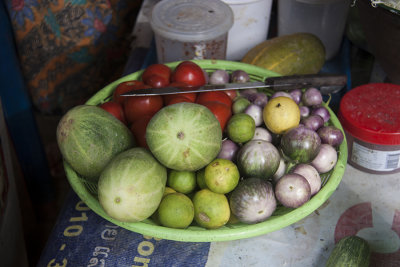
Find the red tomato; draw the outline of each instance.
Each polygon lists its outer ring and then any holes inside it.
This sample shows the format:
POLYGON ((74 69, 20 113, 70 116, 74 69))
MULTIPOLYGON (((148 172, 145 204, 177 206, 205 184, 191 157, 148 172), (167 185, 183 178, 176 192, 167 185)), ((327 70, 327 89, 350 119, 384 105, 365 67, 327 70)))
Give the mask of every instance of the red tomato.
POLYGON ((133 122, 130 128, 130 129, 134 136, 136 141, 136 144, 141 147, 148 148, 146 140, 146 128, 149 122, 152 117, 150 116, 144 116, 139 119, 133 122))
POLYGON ((224 92, 224 93, 228 95, 231 99, 232 101, 236 98, 237 94, 237 91, 235 90, 227 90, 222 92, 224 92))
MULTIPOLYGON (((163 107, 163 98, 159 95, 155 95, 153 96, 127 96, 125 100, 123 105, 124 109, 125 117, 128 123, 132 123, 138 119, 144 116, 152 116, 159 110, 163 107)), ((140 89, 151 88, 147 85, 138 86, 134 87, 133 90, 140 89)))
POLYGON ((171 82, 183 82, 191 86, 201 86, 205 84, 206 82, 205 76, 203 70, 200 66, 193 62, 189 61, 183 61, 176 67, 171 76, 171 82))
POLYGON ((165 105, 170 105, 182 102, 188 102, 192 103, 194 102, 190 99, 184 96, 176 95, 172 95, 175 97, 170 98, 168 102, 165 102, 165 105))
POLYGON ((143 82, 138 80, 133 80, 131 81, 126 81, 119 84, 115 89, 113 93, 113 100, 120 103, 121 104, 123 104, 125 97, 121 97, 120 95, 127 92, 131 91, 133 87, 139 85, 143 85, 143 82))
POLYGON ((152 75, 147 78, 147 79, 145 84, 155 88, 159 88, 168 86, 169 84, 169 79, 167 79, 162 76, 155 74, 152 75))
POLYGON ((151 76, 156 75, 160 76, 169 83, 171 74, 171 69, 167 66, 163 64, 151 64, 153 65, 149 65, 144 71, 141 78, 144 83, 147 84, 151 85, 149 80, 151 76))
POLYGON ((124 114, 123 108, 121 104, 117 102, 113 101, 108 101, 110 102, 106 102, 100 105, 99 107, 105 110, 111 114, 123 123, 126 124, 126 120, 124 114))
POLYGON ((210 91, 208 92, 202 92, 198 94, 196 101, 196 103, 200 104, 204 104, 205 102, 214 101, 222 103, 226 105, 230 108, 232 105, 232 101, 230 97, 228 95, 221 91, 210 91))
POLYGON ((215 116, 218 120, 221 126, 223 132, 228 121, 232 115, 231 108, 224 104, 216 101, 209 101, 207 102, 202 103, 202 105, 206 106, 215 116))
MULTIPOLYGON (((179 94, 163 95, 164 101, 164 103, 168 104, 170 100, 178 96, 182 96, 187 98, 191 100, 190 102, 195 102, 197 95, 197 93, 185 93, 183 94, 179 94)), ((174 82, 167 85, 170 87, 174 86, 178 87, 187 86, 187 84, 182 82, 174 82)))

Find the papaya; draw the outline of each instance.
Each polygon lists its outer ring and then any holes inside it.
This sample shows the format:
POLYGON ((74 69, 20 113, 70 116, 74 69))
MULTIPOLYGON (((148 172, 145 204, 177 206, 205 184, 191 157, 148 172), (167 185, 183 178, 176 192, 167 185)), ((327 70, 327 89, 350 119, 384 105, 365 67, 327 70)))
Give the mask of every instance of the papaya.
POLYGON ((320 71, 325 62, 325 48, 321 40, 316 36, 310 33, 293 33, 295 34, 283 35, 269 39, 260 43, 248 51, 242 59, 242 62, 258 66, 273 71, 282 75, 289 75, 314 74, 320 71))
POLYGON ((121 152, 135 146, 135 140, 129 128, 112 115, 98 106, 84 105, 74 107, 64 114, 57 125, 56 134, 58 146, 63 157, 70 166, 87 181, 97 183, 99 176, 104 168, 112 158, 121 152))

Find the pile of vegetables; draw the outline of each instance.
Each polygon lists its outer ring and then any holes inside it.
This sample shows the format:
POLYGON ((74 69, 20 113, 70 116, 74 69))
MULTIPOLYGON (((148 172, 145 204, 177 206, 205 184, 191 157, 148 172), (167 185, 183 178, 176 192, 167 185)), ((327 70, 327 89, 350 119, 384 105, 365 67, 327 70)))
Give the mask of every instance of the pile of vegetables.
MULTIPOLYGON (((168 193, 177 192, 185 195, 193 201, 197 198, 196 193, 203 190, 219 195, 229 203, 231 222, 233 217, 243 223, 252 224, 266 220, 273 214, 277 206, 282 205, 288 208, 297 208, 309 201, 321 188, 337 162, 339 145, 343 142, 344 137, 342 131, 330 124, 330 114, 322 100, 321 92, 313 87, 300 90, 274 92, 270 89, 232 91, 220 91, 157 96, 124 97, 120 95, 131 90, 170 86, 199 86, 207 83, 216 84, 248 82, 250 78, 249 74, 242 70, 228 71, 220 69, 207 73, 198 65, 190 61, 184 61, 173 70, 162 64, 154 64, 144 70, 140 80, 122 82, 115 88, 111 100, 96 106, 115 118, 131 132, 134 142, 129 137, 122 148, 112 153, 103 164, 104 169, 98 177, 89 179, 96 183, 100 176, 99 188, 99 199, 108 201, 109 215, 122 221, 140 221, 150 217, 157 221, 157 206, 168 193), (159 157, 155 151, 163 148, 157 142, 153 142, 158 136, 154 128, 151 135, 147 130, 149 125, 154 125, 156 119, 162 121, 159 114, 167 114, 166 110, 177 112, 184 107, 191 108, 202 106, 199 110, 203 111, 204 107, 213 114, 220 127, 213 129, 214 136, 222 137, 216 144, 218 155, 192 170, 186 169, 181 164, 171 163, 173 165, 157 164, 159 179, 163 185, 157 186, 157 197, 151 211, 141 212, 147 215, 138 219, 127 220, 136 216, 118 216, 118 204, 124 201, 124 214, 133 213, 146 205, 135 200, 133 206, 122 199, 116 192, 124 191, 123 196, 127 198, 135 198, 134 192, 145 192, 152 195, 151 190, 138 190, 134 182, 140 178, 114 178, 120 173, 126 176, 128 169, 140 177, 137 169, 133 168, 131 162, 133 155, 146 155, 147 162, 152 162, 152 157, 160 163, 159 157), (294 103, 298 117, 288 129, 277 131, 268 128, 265 121, 266 106, 273 101, 294 103), (219 191, 204 180, 204 172, 214 161, 220 161, 238 170, 237 182, 226 191, 219 191), (196 179, 194 187, 190 191, 180 192, 169 181, 171 173, 184 172, 191 171, 196 179), (129 190, 120 187, 129 179, 129 190), (100 179, 107 173, 107 184, 100 179), (116 162, 115 158, 122 158, 123 162, 116 162), (109 198, 108 192, 113 190, 113 196, 109 198), (112 179, 119 181, 110 186, 112 179), (169 178, 164 177, 167 169, 169 178), (164 197, 159 194, 164 190, 164 197)), ((60 148, 71 146, 72 141, 66 142, 67 137, 71 135, 73 121, 68 112, 60 122, 57 134, 60 148)), ((84 126, 73 131, 96 136, 85 140, 88 145, 84 153, 90 159, 90 149, 101 135, 98 123, 95 130, 90 129, 92 123, 87 119, 84 126)), ((113 137, 107 136, 110 147, 118 141, 120 129, 113 137)), ((83 176, 74 166, 73 162, 76 155, 69 157, 63 154, 74 170, 83 176)), ((197 206, 194 202, 193 220, 202 225, 200 221, 196 220, 197 206)), ((106 128, 115 123, 108 123, 109 117, 102 122, 102 127, 106 128)), ((170 137, 183 138, 173 132, 170 137)), ((86 159, 79 158, 80 166, 86 159)), ((206 126, 211 127, 212 123, 211 119, 206 126)), ((79 154, 78 149, 69 149, 79 154)), ((191 224, 190 220, 182 229, 191 224)), ((225 183, 223 175, 220 182, 225 183)), ((219 227, 228 222, 226 219, 219 227)), ((141 186, 147 184, 142 181, 141 186)))
MULTIPOLYGON (((302 90, 282 91, 275 92, 270 90, 260 89, 248 89, 239 92, 239 96, 235 98, 232 107, 233 115, 242 113, 250 115, 254 119, 256 127, 253 138, 245 143, 233 142, 228 136, 223 141, 221 152, 218 157, 229 159, 237 164, 244 178, 235 191, 231 194, 230 202, 233 214, 242 222, 251 223, 261 222, 257 213, 260 209, 260 202, 264 202, 264 208, 271 210, 266 214, 271 215, 276 208, 275 198, 279 204, 289 208, 297 208, 304 204, 321 189, 322 184, 336 164, 338 156, 338 148, 343 141, 344 137, 341 130, 329 124, 330 114, 323 102, 321 92, 315 88, 307 88, 302 90), (263 120, 263 112, 268 102, 282 96, 292 99, 299 105, 300 115, 300 123, 295 127, 278 135, 267 128, 263 120), (243 188, 247 188, 247 192, 252 191, 251 195, 256 203, 247 201, 247 205, 243 205, 243 198, 249 199, 248 195, 244 197, 243 188), (274 193, 267 194, 264 192, 273 188, 274 193), (260 179, 269 182, 260 186, 260 179)), ((242 81, 249 81, 249 76, 241 70, 242 81)), ((211 74, 227 77, 223 70, 211 74)))

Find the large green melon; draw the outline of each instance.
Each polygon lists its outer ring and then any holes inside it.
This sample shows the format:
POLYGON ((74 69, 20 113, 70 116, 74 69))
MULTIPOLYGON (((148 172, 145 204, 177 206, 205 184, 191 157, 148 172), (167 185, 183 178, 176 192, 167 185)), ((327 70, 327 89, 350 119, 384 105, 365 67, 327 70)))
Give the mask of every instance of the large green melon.
POLYGON ((110 160, 119 153, 133 147, 135 144, 134 138, 130 130, 122 123, 112 115, 106 111, 96 106, 86 105, 80 105, 69 110, 60 120, 57 129, 57 140, 60 151, 63 157, 71 166, 75 171, 86 179, 91 182, 97 182, 101 172, 110 160))
POLYGON ((151 216, 156 210, 160 203, 165 189, 167 178, 167 169, 157 161, 149 151, 144 148, 136 147, 121 153, 114 158, 110 162, 101 173, 98 184, 98 196, 99 202, 107 214, 111 217, 120 221, 129 222, 139 222, 151 216))
POLYGON ((163 108, 153 116, 148 125, 146 131, 146 140, 149 147, 154 156, 163 164, 168 168, 180 171, 195 171, 205 166, 213 160, 218 154, 220 150, 222 141, 222 132, 219 122, 210 110, 204 106, 193 103, 177 103, 163 108))

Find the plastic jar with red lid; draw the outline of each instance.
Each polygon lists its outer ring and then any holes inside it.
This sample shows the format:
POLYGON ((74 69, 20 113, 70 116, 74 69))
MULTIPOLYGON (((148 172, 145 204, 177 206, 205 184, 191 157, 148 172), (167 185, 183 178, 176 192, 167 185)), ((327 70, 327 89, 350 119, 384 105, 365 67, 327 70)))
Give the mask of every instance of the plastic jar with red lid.
POLYGON ((345 94, 341 100, 338 115, 340 121, 345 131, 348 144, 348 163, 356 168, 369 173, 378 174, 386 174, 395 173, 400 171, 400 85, 385 83, 371 83, 354 88, 345 94))

